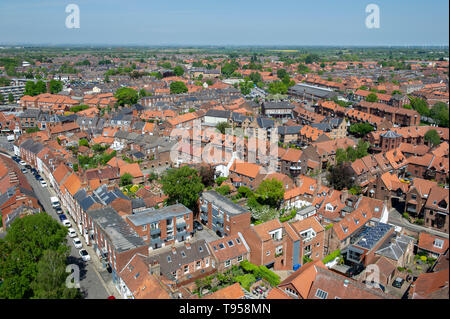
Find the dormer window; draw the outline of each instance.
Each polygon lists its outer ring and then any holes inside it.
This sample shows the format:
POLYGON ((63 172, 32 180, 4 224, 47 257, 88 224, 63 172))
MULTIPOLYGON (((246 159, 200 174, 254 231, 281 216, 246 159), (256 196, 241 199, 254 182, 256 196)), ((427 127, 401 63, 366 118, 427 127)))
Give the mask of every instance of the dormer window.
POLYGON ((443 248, 444 241, 440 239, 435 239, 433 244, 434 246, 435 247, 441 249, 443 248))

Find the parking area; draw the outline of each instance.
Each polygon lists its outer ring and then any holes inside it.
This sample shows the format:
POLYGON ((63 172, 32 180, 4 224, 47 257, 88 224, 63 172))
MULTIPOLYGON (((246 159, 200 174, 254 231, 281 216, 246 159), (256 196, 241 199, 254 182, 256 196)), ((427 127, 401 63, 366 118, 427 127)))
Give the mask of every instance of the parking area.
POLYGON ((203 239, 207 242, 211 242, 220 239, 220 237, 214 232, 203 225, 203 230, 199 231, 199 230, 196 231, 193 237, 193 239, 197 240, 198 239, 203 239))

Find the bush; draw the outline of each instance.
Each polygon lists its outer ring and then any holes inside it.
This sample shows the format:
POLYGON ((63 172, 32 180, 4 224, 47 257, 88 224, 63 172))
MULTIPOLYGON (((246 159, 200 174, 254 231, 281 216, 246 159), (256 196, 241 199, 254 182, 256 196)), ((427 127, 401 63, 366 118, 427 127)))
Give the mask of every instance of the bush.
POLYGON ((218 177, 215 182, 216 182, 216 183, 218 186, 222 186, 221 185, 224 181, 228 179, 227 177, 218 177))
POLYGON ((258 267, 255 265, 251 263, 247 260, 243 260, 245 261, 240 262, 240 265, 244 271, 249 272, 254 272, 258 270, 258 267))
POLYGON ((261 277, 263 278, 273 286, 275 287, 276 286, 280 283, 280 277, 266 267, 264 266, 260 266, 258 269, 258 275, 260 275, 256 277, 261 277))
POLYGON ((403 218, 407 219, 409 222, 410 219, 409 214, 406 212, 405 212, 402 214, 403 218))
POLYGON ((248 291, 250 291, 250 288, 253 283, 256 282, 256 279, 254 275, 250 274, 244 274, 246 275, 242 275, 234 277, 234 279, 235 281, 240 283, 242 287, 248 291))
POLYGON ((422 225, 424 225, 424 219, 419 219, 415 221, 415 224, 422 225))
POLYGON ((220 194, 224 196, 229 194, 231 190, 230 186, 226 185, 222 185, 221 187, 216 188, 216 191, 220 194))
POLYGON ((325 258, 321 261, 325 264, 332 261, 336 258, 340 256, 341 253, 339 249, 338 249, 334 251, 325 257, 325 258))
POLYGON ((303 265, 304 264, 308 263, 312 261, 312 259, 307 256, 303 256, 302 261, 303 261, 303 265))
POLYGON ((426 262, 427 262, 427 259, 429 259, 425 256, 421 256, 420 259, 421 261, 426 262))
POLYGON ((293 209, 290 214, 291 215, 280 217, 280 222, 284 222, 293 218, 296 216, 297 212, 295 209, 293 209))
POLYGON ((403 267, 397 267, 398 271, 403 272, 401 271, 405 271, 405 268, 403 267))

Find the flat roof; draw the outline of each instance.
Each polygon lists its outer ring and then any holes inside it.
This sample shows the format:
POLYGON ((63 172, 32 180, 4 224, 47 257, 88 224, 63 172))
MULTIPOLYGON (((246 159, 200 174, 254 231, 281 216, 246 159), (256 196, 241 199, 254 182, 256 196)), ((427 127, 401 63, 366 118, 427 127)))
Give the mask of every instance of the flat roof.
POLYGON ((142 212, 127 216, 127 217, 135 226, 139 226, 148 224, 169 218, 187 214, 192 213, 190 209, 181 204, 175 204, 158 209, 154 210, 150 210, 142 212))
POLYGON ((202 198, 213 204, 223 211, 229 214, 233 215, 237 215, 242 214, 248 212, 248 210, 240 206, 229 199, 221 195, 215 191, 211 190, 212 191, 207 191, 202 193, 202 198))

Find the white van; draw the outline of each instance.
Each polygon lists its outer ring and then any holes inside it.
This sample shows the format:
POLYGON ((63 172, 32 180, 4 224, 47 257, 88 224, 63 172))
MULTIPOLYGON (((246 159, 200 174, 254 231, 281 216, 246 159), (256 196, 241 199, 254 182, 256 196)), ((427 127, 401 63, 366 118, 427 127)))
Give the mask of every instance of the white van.
POLYGON ((60 206, 60 205, 59 201, 57 197, 50 197, 50 200, 53 208, 61 207, 60 206))

